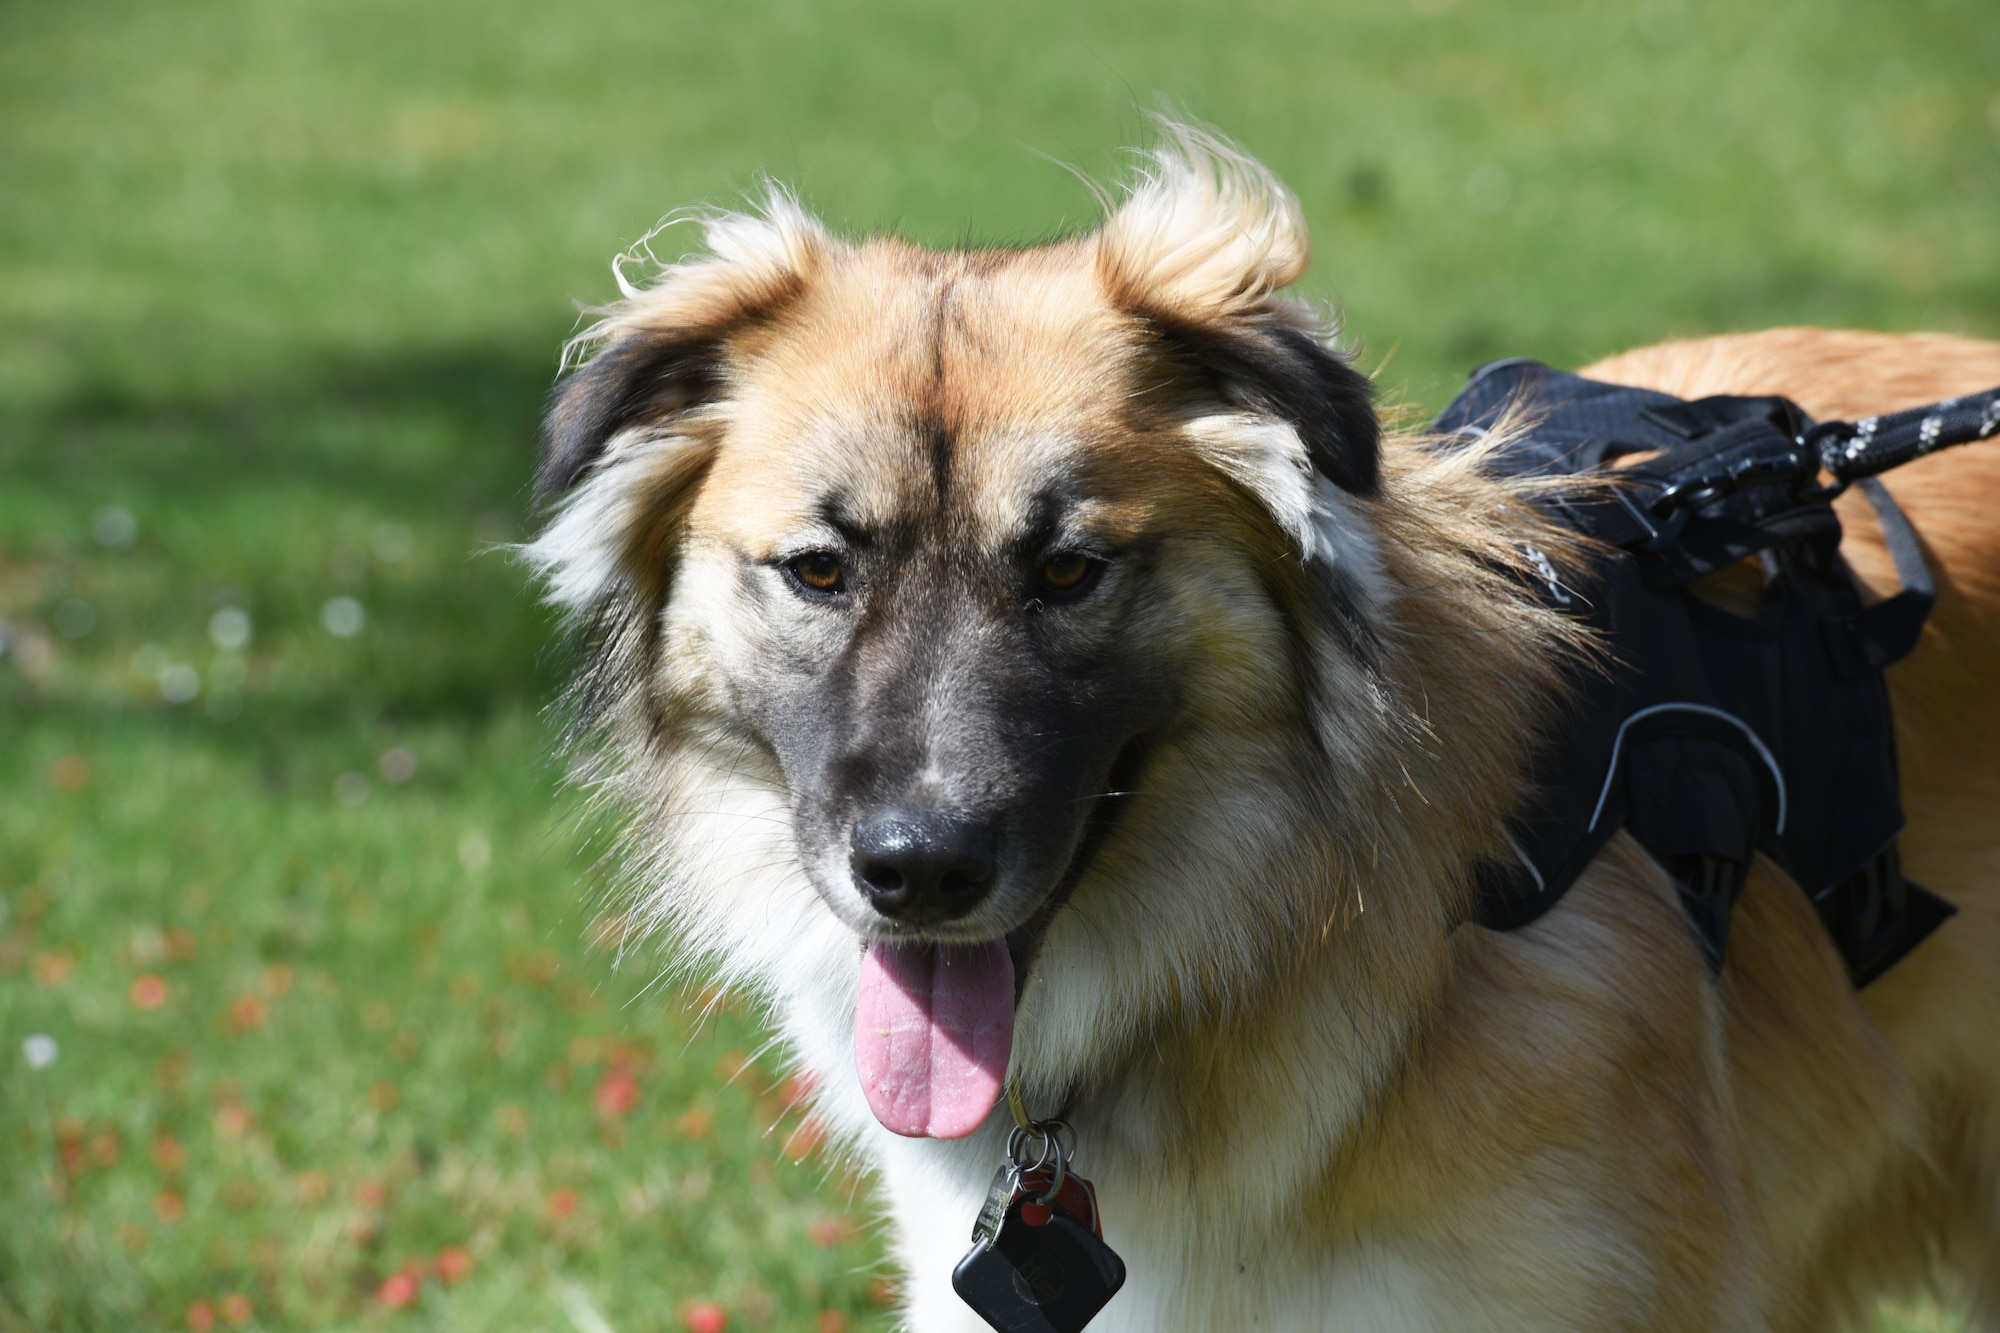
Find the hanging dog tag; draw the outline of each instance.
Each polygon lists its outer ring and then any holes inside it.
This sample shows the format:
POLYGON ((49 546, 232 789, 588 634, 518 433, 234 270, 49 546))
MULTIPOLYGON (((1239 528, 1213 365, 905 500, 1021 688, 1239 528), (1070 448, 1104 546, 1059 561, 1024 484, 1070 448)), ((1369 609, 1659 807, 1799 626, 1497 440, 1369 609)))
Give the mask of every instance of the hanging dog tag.
POLYGON ((1050 1131, 1045 1139, 1057 1161, 1053 1171, 1038 1163, 1027 1167, 1010 1160, 996 1176, 973 1231, 974 1246, 954 1270, 953 1287, 969 1306, 1000 1333, 1079 1333, 1120 1288, 1126 1276, 1123 1262, 1102 1240, 1094 1187, 1069 1171, 1050 1131))

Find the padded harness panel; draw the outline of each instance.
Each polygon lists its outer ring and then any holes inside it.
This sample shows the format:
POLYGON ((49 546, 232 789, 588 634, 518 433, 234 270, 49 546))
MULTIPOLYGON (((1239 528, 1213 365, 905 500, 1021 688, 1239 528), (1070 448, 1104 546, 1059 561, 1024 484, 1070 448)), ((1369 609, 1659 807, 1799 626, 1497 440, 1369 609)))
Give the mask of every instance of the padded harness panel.
MULTIPOLYGON (((1490 465, 1503 474, 1616 477, 1544 506, 1553 517, 1599 544, 1585 579, 1565 586, 1540 551, 1527 552, 1545 576, 1539 595, 1591 625, 1605 651, 1601 661, 1576 673, 1572 707, 1538 750, 1529 803, 1509 824, 1515 860, 1479 866, 1477 921, 1498 931, 1519 928, 1548 911, 1619 828, 1627 829, 1676 879, 1685 913, 1713 968, 1723 965, 1731 912, 1755 852, 1767 854, 1811 896, 1858 986, 1881 974, 1954 911, 1946 902, 1901 878, 1894 843, 1903 825, 1891 714, 1882 668, 1913 648, 1931 597, 1913 538, 1898 556, 1905 591, 1865 610, 1838 549, 1842 529, 1807 439, 1813 425, 1794 404, 1779 398, 1715 398, 1689 402, 1662 393, 1595 382, 1523 360, 1484 367, 1433 424, 1442 448, 1463 447, 1507 420, 1531 422, 1525 433, 1512 429, 1490 465), (1752 555, 1764 561, 1764 610, 1746 618, 1689 594, 1690 581, 1752 555), (1631 453, 1652 455, 1611 473, 1608 464, 1631 453)), ((1879 484, 1865 483, 1886 524, 1908 528, 1879 484)))

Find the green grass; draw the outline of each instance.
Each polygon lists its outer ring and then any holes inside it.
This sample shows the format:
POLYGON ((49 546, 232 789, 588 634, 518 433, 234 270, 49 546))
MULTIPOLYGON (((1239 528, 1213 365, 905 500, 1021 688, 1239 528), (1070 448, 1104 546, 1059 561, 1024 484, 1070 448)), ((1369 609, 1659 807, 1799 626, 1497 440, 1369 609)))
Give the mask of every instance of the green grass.
MULTIPOLYGON (((720 1302, 740 1328, 887 1327, 865 1187, 800 1138, 753 1016, 646 989, 659 960, 593 946, 592 845, 556 788, 538 709, 554 686, 546 619, 495 544, 525 532, 534 414, 574 307, 612 294, 605 261, 675 205, 737 199, 768 168, 844 229, 891 227, 929 242, 1027 240, 1090 221, 1089 194, 1051 158, 1111 176, 1157 95, 1238 135, 1299 190, 1320 247, 1309 291, 1340 303, 1394 395, 1434 408, 1474 361, 1522 353, 1567 363, 1663 336, 1799 321, 2000 334, 2000 88, 1991 72, 2000 19, 1984 0, 1647 0, 1639 5, 1424 3, 738 5, 331 0, 27 0, 0 9, 0 826, 0 1329, 173 1328, 240 1292, 257 1326, 588 1330, 590 1309, 621 1332, 676 1327, 690 1302, 720 1302), (383 1306, 384 1282, 420 1263, 432 1272, 406 1310, 383 1306), (325 606, 346 596, 365 609, 357 635, 331 635, 325 606), (113 506, 137 520, 131 542, 101 543, 92 527, 113 506), (55 1064, 30 1071, 20 1043, 35 1032, 61 1043, 55 1064), (221 608, 248 612, 248 642, 217 644, 221 608), (456 1284, 433 1275, 452 1246, 474 1259, 456 1284)), ((1954 1327, 1927 1311, 1882 1329, 1954 1327)))

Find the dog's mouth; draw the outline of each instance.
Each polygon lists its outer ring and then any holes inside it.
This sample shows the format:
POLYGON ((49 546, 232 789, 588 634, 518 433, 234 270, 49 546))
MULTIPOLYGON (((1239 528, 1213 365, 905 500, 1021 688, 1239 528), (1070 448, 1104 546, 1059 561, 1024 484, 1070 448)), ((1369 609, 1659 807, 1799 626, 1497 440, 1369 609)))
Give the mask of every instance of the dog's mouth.
MULTIPOLYGON (((1094 799, 1076 850, 1052 892, 1025 923, 999 938, 973 943, 946 943, 918 940, 868 941, 861 962, 854 1036, 855 1064, 871 1109, 884 1128, 907 1137, 959 1138, 975 1133, 991 1112, 1003 1089, 1012 1050, 1015 1014, 1047 933, 1106 840, 1129 793, 1118 781, 1094 799)), ((1114 772, 1133 772, 1142 756, 1134 752, 1122 757, 1114 772)))

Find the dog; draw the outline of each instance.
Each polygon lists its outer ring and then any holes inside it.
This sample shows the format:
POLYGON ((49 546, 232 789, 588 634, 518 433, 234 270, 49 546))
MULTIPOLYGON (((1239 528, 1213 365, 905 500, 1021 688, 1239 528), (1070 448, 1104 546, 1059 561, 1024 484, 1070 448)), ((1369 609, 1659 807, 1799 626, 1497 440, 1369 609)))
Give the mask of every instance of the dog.
MULTIPOLYGON (((1804 894, 1767 860, 1749 874, 1720 976, 1707 969, 1661 866, 1621 833, 1548 916, 1505 934, 1468 922, 1469 866, 1500 851, 1530 756, 1593 648, 1575 620, 1536 599, 1527 548, 1567 570, 1585 555, 1519 480, 1381 425, 1372 390, 1319 310, 1281 296, 1309 261, 1301 207, 1273 174, 1210 131, 1171 123, 1094 232, 1023 250, 931 251, 897 239, 839 240, 775 186, 757 211, 704 214, 705 250, 620 287, 551 397, 540 480, 550 511, 524 555, 581 636, 569 735, 577 780, 623 817, 636 920, 667 935, 681 964, 757 997, 815 1089, 815 1110, 878 1179, 913 1330, 982 1328, 950 1284, 1012 1127, 1001 1088, 1068 1124, 1129 1277, 1096 1329, 1828 1329, 1866 1320, 1878 1300, 1934 1289, 2000 1328, 2000 446, 1948 450, 1887 478, 1921 536, 1941 591, 1920 649, 1889 672, 1907 813, 1903 864, 1960 914, 1883 978, 1857 994, 1804 894)), ((2000 384, 2000 344, 1790 329, 1656 346, 1597 363, 1587 375, 1682 394, 1785 394, 1819 418, 1853 418, 2000 384)), ((1870 597, 1896 585, 1871 511, 1843 497, 1844 558, 1870 597)), ((1723 603, 1759 594, 1734 570, 1706 593, 1723 603)))

